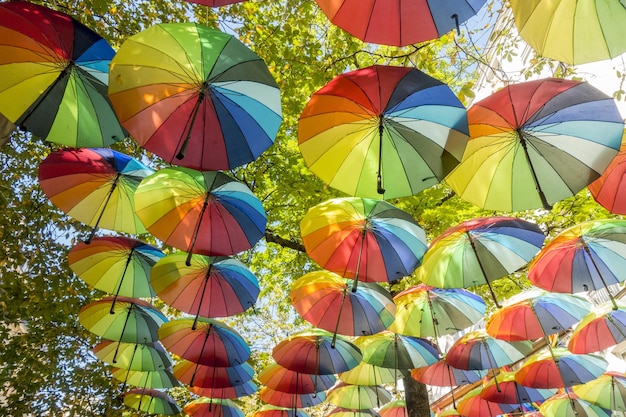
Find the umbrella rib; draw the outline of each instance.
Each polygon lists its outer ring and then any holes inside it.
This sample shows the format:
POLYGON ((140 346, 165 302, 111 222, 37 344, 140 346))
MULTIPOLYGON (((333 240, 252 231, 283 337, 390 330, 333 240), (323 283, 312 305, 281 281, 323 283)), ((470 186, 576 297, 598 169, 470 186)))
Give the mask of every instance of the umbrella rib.
POLYGON ((501 307, 499 304, 493 289, 489 280, 487 274, 476 249, 476 247, 471 234, 466 230, 466 234, 470 243, 472 250, 475 255, 482 274, 489 289, 492 297, 497 308, 501 307))
POLYGON ((582 238, 582 245, 585 252, 589 257, 589 258, 605 288, 606 289, 613 307, 613 310, 618 310, 618 307, 612 293, 608 287, 606 282, 601 272, 596 263, 592 253, 588 246, 586 241, 582 238))

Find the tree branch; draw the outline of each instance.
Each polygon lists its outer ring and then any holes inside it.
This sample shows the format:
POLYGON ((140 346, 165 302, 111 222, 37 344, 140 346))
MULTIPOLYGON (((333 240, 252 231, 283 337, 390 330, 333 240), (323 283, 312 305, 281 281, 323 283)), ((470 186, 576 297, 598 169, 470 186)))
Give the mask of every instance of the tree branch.
POLYGON ((275 234, 271 230, 266 230, 265 235, 266 241, 271 243, 275 243, 283 247, 288 248, 305 253, 306 253, 305 247, 302 243, 284 238, 275 234))

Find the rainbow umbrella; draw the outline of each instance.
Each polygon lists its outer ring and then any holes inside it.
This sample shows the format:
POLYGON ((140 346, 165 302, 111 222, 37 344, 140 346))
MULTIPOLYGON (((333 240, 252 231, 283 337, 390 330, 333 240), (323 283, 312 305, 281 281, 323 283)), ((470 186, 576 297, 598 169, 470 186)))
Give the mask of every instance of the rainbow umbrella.
POLYGON ((459 197, 485 209, 503 211, 518 211, 540 208, 550 209, 553 204, 575 194, 601 175, 619 150, 624 124, 614 100, 587 83, 570 80, 549 78, 511 85, 474 104, 468 111, 470 138, 461 163, 446 177, 446 182, 459 197))
POLYGON ((342 408, 359 410, 366 409, 377 408, 391 401, 392 396, 387 390, 379 386, 367 386, 346 384, 342 382, 337 385, 328 391, 327 396, 327 402, 334 405, 342 408))
POLYGON ((583 399, 579 398, 574 394, 570 393, 563 393, 550 398, 540 405, 539 410, 544 417, 610 417, 613 415, 610 411, 588 402, 583 399))
POLYGON ((598 307, 584 316, 575 328, 568 342, 568 349, 573 353, 588 353, 597 352, 618 344, 626 340, 626 302, 619 300, 614 300, 614 302, 606 303, 598 307))
POLYGON ((616 309, 615 301, 608 286, 623 282, 626 278, 622 272, 626 267, 626 220, 603 219, 587 221, 569 228, 560 233, 542 249, 531 265, 528 276, 530 281, 535 285, 552 292, 575 293, 606 288, 616 309))
POLYGON ((595 201, 614 214, 626 214, 626 182, 623 180, 626 175, 626 130, 622 137, 622 141, 619 152, 611 162, 600 177, 587 186, 595 201))
POLYGON ((498 403, 512 404, 535 403, 539 403, 544 401, 557 393, 557 389, 534 388, 525 386, 520 384, 515 381, 515 372, 505 372, 501 371, 497 376, 484 385, 480 395, 485 400, 498 403))
POLYGON ((134 194, 140 182, 154 172, 135 159, 119 152, 103 148, 69 149, 52 152, 41 162, 38 172, 39 185, 53 204, 75 219, 93 228, 90 241, 98 227, 99 228, 134 234, 145 233, 146 229, 135 214, 134 194))
POLYGON ((321 329, 310 329, 295 334, 277 344, 272 351, 272 355, 277 364, 293 371, 308 374, 327 375, 336 374, 350 370, 359 364, 362 358, 362 354, 358 347, 346 339, 321 329))
POLYGON ((218 388, 193 386, 195 387, 189 387, 189 391, 201 397, 225 399, 233 399, 251 395, 258 391, 258 387, 253 381, 248 381, 240 385, 223 387, 218 388))
POLYGON ((171 396, 164 392, 154 389, 147 389, 139 388, 128 391, 124 394, 123 399, 125 405, 136 410, 150 414, 173 415, 180 413, 182 409, 171 396))
POLYGON ((369 364, 361 361, 358 365, 347 371, 338 374, 338 378, 344 383, 353 385, 372 386, 387 384, 395 384, 398 379, 403 378, 409 374, 409 370, 400 369, 400 370, 381 367, 369 364))
POLYGON ((48 8, 24 1, 13 1, 0 4, 0 108, 0 112, 13 123, 46 140, 73 147, 105 147, 125 138, 126 134, 118 122, 107 95, 108 68, 115 52, 103 38, 68 15, 48 8))
POLYGON ((376 283, 361 283, 357 289, 350 289, 350 281, 328 271, 316 271, 304 275, 294 282, 290 293, 291 303, 299 314, 306 320, 317 327, 338 334, 351 336, 370 335, 383 331, 394 321, 395 305, 391 296, 386 290, 376 283))
POLYGON ((492 402, 484 399, 481 395, 482 387, 479 387, 474 389, 461 398, 456 406, 456 409, 460 415, 468 417, 493 417, 514 411, 521 405, 517 404, 509 404, 492 402))
POLYGON ((273 143, 282 120, 280 94, 277 85, 262 59, 232 35, 198 24, 185 22, 156 24, 126 39, 111 61, 109 96, 121 123, 141 146, 172 163, 203 171, 227 170, 254 160, 273 143))
POLYGON ((260 400, 268 404, 280 407, 288 407, 295 410, 302 408, 312 407, 322 403, 326 398, 326 393, 322 392, 309 394, 296 394, 277 391, 264 386, 260 391, 259 396, 260 400))
POLYGON ((417 272, 418 279, 428 285, 443 288, 464 288, 488 284, 493 299, 497 305, 497 299, 491 285, 493 281, 506 276, 524 267, 541 249, 545 236, 538 225, 513 217, 488 217, 469 220, 448 229, 432 241, 422 261, 422 265, 417 272))
POLYGON ((171 352, 187 360, 204 365, 218 367, 230 367, 244 364, 249 358, 251 354, 250 348, 238 332, 225 324, 213 319, 201 318, 196 322, 193 318, 182 318, 169 321, 160 328, 158 334, 161 343, 171 352))
POLYGON ((384 331, 375 335, 359 337, 354 343, 359 347, 363 355, 362 361, 371 365, 394 369, 412 369, 431 365, 439 360, 439 352, 437 347, 429 341, 424 339, 401 335, 390 331, 384 331))
POLYGON ((347 409, 340 407, 336 407, 326 414, 327 417, 380 417, 380 414, 374 410, 366 410, 368 409, 358 410, 347 409))
POLYGON ((169 369, 173 364, 171 356, 160 343, 156 342, 152 343, 136 343, 116 342, 108 340, 104 340, 96 345, 92 350, 93 354, 100 360, 108 364, 125 370, 142 371, 152 371, 169 369))
POLYGON ((150 273, 153 266, 164 254, 158 249, 148 244, 138 240, 121 236, 109 236, 107 237, 95 237, 88 243, 81 242, 71 248, 68 254, 68 263, 73 272, 90 286, 111 294, 137 298, 155 297, 155 293, 149 281, 150 273))
POLYGON ((406 406, 406 400, 396 400, 390 402, 386 404, 378 410, 380 417, 408 417, 408 412, 406 406))
POLYGON ((307 254, 323 268, 347 278, 354 278, 354 289, 359 280, 365 282, 384 282, 393 281, 411 274, 420 263, 426 249, 426 237, 424 231, 410 214, 384 201, 365 198, 353 198, 348 197, 328 200, 309 209, 300 223, 302 238, 307 254))
POLYGON ((198 398, 186 404, 183 408, 185 415, 192 417, 244 417, 244 413, 236 403, 228 399, 198 398))
POLYGON ((145 389, 167 389, 179 386, 181 385, 170 369, 153 371, 136 371, 117 368, 112 368, 111 373, 116 380, 123 381, 124 386, 129 385, 145 389))
POLYGON ((225 367, 221 367, 202 365, 188 360, 182 359, 173 367, 173 375, 180 381, 192 387, 212 388, 214 389, 231 387, 244 384, 251 380, 254 375, 254 370, 249 364, 245 363, 235 366, 225 367))
POLYGON ((255 275, 241 262, 235 259, 224 257, 210 257, 202 255, 189 255, 185 253, 176 252, 168 255, 161 259, 152 268, 150 276, 150 283, 159 297, 167 304, 181 311, 200 317, 214 318, 231 316, 245 311, 254 305, 260 293, 259 284, 255 275), (187 266, 187 258, 191 265, 187 266))
MULTIPOLYGON (((413 195, 440 182, 460 161, 468 139, 467 121, 465 108, 448 86, 414 68, 376 65, 339 75, 312 96, 301 114, 298 127, 298 141, 301 152, 309 168, 327 184, 349 195, 377 199, 387 199, 413 195)), ((392 7, 388 4, 380 7, 392 7)))
POLYGON ((411 372, 411 377, 421 383, 434 386, 449 387, 470 384, 478 381, 486 375, 486 371, 472 370, 462 370, 455 368, 448 364, 446 360, 442 359, 434 364, 424 367, 413 369, 411 372))
POLYGON ((424 284, 410 287, 394 296, 394 302, 396 306, 396 312, 395 321, 389 326, 389 330, 408 336, 421 337, 432 337, 437 338, 443 335, 455 333, 476 323, 482 319, 486 310, 486 305, 481 297, 469 291, 462 289, 445 289, 428 286, 424 284))
POLYGON ((580 398, 594 405, 601 407, 605 409, 626 412, 626 374, 615 372, 606 372, 595 379, 572 388, 575 394, 580 398))
POLYGON ((301 410, 294 410, 290 408, 280 407, 269 404, 266 404, 253 414, 252 413, 252 417, 309 417, 309 414, 301 410))
POLYGON ((310 394, 328 390, 335 384, 336 378, 332 375, 327 375, 307 374, 290 370, 276 363, 270 363, 261 370, 257 376, 258 380, 264 385, 271 389, 282 392, 297 394, 310 394))
POLYGON ((626 15, 626 6, 620 1, 611 0, 607 1, 582 0, 573 2, 540 0, 511 0, 511 6, 517 28, 522 38, 540 55, 574 65, 604 60, 616 57, 626 51, 626 29, 623 25, 626 15))
POLYGON ((137 215, 152 234, 165 243, 188 252, 187 266, 190 266, 192 252, 210 256, 225 256, 234 254, 251 248, 265 234, 266 215, 261 203, 245 185, 220 172, 203 172, 181 167, 172 167, 162 169, 144 179, 139 185, 135 193, 135 206, 137 215))

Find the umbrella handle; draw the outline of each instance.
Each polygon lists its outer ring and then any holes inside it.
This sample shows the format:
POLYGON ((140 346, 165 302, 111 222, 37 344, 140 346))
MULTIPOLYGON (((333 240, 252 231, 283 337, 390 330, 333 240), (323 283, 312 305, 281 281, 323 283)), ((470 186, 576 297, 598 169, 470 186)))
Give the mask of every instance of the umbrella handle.
POLYGON ((121 173, 118 172, 114 180, 108 193, 105 201, 99 214, 95 224, 92 229, 91 233, 85 243, 90 244, 94 237, 107 206, 117 186, 121 173))
POLYGON ((136 248, 132 247, 130 252, 126 261, 124 269, 118 284, 111 307, 110 312, 110 314, 114 314, 114 307, 116 303, 124 279, 129 265, 133 254, 135 249, 136 248))
POLYGON ((378 160, 377 183, 377 193, 383 195, 387 191, 383 188, 382 177, 382 153, 383 137, 384 127, 383 120, 384 120, 383 116, 380 116, 378 122, 379 122, 378 126, 379 134, 379 151, 378 160))
POLYGON ((189 141, 191 137, 191 132, 195 123, 196 118, 198 114, 199 108, 203 100, 207 90, 208 86, 206 81, 202 83, 202 88, 199 94, 190 118, 189 127, 185 138, 176 156, 178 160, 184 159, 186 151, 189 141))
POLYGON ((192 326, 192 330, 195 330, 197 326, 198 319, 200 315, 200 312, 202 304, 210 276, 213 263, 210 263, 206 274, 202 291, 200 298, 198 302, 198 307, 196 315, 192 326))

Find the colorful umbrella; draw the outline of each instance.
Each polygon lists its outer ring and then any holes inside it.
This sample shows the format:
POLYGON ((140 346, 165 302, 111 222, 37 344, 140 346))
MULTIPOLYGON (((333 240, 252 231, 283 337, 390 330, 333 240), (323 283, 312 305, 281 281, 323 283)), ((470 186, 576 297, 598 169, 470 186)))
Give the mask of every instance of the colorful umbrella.
POLYGON ((332 375, 325 375, 307 374, 293 371, 275 363, 271 363, 263 368, 257 377, 260 382, 269 388, 277 391, 296 394, 310 394, 328 390, 335 384, 336 378, 332 375))
POLYGON ((124 382, 124 386, 129 385, 145 389, 167 389, 180 386, 180 382, 175 377, 170 370, 144 371, 137 371, 114 368, 111 371, 114 378, 124 382))
POLYGON ((316 271, 304 275, 294 282, 290 294, 291 302, 295 309, 303 318, 317 327, 338 334, 352 336, 370 335, 383 331, 393 322, 395 313, 395 305, 391 296, 386 290, 376 283, 361 283, 357 289, 350 289, 350 281, 328 271, 316 271))
MULTIPOLYGON (((412 369, 431 365, 439 360, 439 352, 437 347, 427 340, 398 334, 388 331, 384 331, 374 335, 361 337, 355 340, 355 344, 360 348, 363 355, 362 361, 371 365, 394 369, 412 369)), ((347 406, 343 408, 353 408, 347 406)))
POLYGON ((430 366, 414 369, 411 372, 412 378, 421 383, 434 386, 449 387, 473 383, 480 380, 486 375, 486 371, 472 370, 461 370, 453 367, 448 364, 445 359, 443 359, 430 366))
POLYGON ((380 417, 380 414, 374 410, 355 410, 347 409, 339 407, 336 407, 327 414, 325 415, 328 417, 380 417))
POLYGON ((616 308, 612 294, 607 287, 625 281, 626 277, 622 272, 626 267, 626 220, 603 219, 587 221, 564 230, 545 246, 531 264, 528 277, 533 284, 548 291, 568 293, 575 293, 606 288, 616 308))
POLYGON ((372 0, 365 3, 358 0, 315 0, 332 23, 356 37, 366 42, 394 46, 403 46, 435 39, 445 34, 455 28, 476 14, 484 4, 486 0, 456 0, 441 2, 431 0, 425 1, 403 0, 391 3, 380 0, 372 0))
POLYGON ((228 399, 198 398, 186 404, 183 408, 184 413, 188 416, 193 417, 244 417, 244 413, 236 403, 228 399))
POLYGON ((12 122, 49 141, 73 147, 99 147, 108 146, 124 138, 126 134, 120 125, 110 104, 107 93, 108 66, 115 52, 99 35, 66 14, 24 1, 13 1, 0 4, 0 112, 12 122))
POLYGON ((203 365, 183 359, 176 364, 173 369, 174 376, 180 381, 192 387, 213 388, 226 388, 241 385, 251 380, 254 375, 254 371, 252 367, 246 363, 237 366, 221 367, 203 365))
POLYGON ((592 404, 610 410, 626 412, 626 377, 623 373, 611 372, 607 372, 597 378, 584 384, 573 387, 573 392, 582 399, 587 401, 592 404))
POLYGON ((571 64, 575 65, 604 60, 616 57, 626 51, 626 29, 622 24, 626 16, 626 7, 621 1, 601 1, 584 0, 575 2, 538 0, 512 0, 511 4, 516 25, 521 36, 540 55, 571 64))
POLYGON ((92 350, 93 354, 102 361, 113 366, 126 370, 143 371, 152 371, 169 369, 173 364, 172 358, 160 343, 134 343, 116 342, 108 340, 104 340, 96 345, 92 350))
POLYGON ((348 371, 339 373, 338 377, 343 383, 354 385, 373 386, 385 384, 395 384, 398 379, 403 378, 409 374, 408 370, 400 370, 381 367, 362 362, 348 371))
POLYGON ((294 334, 288 338, 283 340, 273 348, 272 355, 276 363, 290 370, 306 374, 328 375, 341 373, 351 369, 358 365, 362 358, 361 351, 351 342, 340 336, 333 337, 332 333, 319 329, 311 329, 294 334))
POLYGON ((115 302, 114 297, 105 297, 90 303, 81 308, 78 315, 79 321, 85 328, 94 334, 103 338, 119 342, 140 343, 157 342, 159 327, 168 321, 161 311, 145 301, 119 296, 115 302))
POLYGON ((486 304, 480 296, 463 289, 444 289, 418 284, 398 293, 394 298, 396 309, 395 321, 389 326, 389 330, 408 336, 421 337, 437 337, 443 335, 455 333, 476 323, 482 319, 486 309, 486 304))
POLYGON ((533 355, 526 359, 516 373, 515 378, 517 383, 529 387, 547 389, 568 387, 585 383, 597 378, 605 372, 608 366, 607 361, 600 356, 589 354, 573 354, 564 348, 557 347, 533 355))
POLYGON ((234 254, 251 248, 265 233, 266 215, 261 203, 245 185, 234 180, 221 172, 202 172, 180 167, 163 168, 142 181, 135 194, 136 213, 146 227, 152 234, 165 243, 188 252, 187 266, 190 266, 191 253, 197 253, 209 256, 225 256, 234 254))
POLYGON ((382 282, 393 281, 411 274, 419 264, 426 250, 426 234, 411 215, 386 202, 367 198, 355 198, 349 197, 328 200, 311 208, 305 215, 300 224, 302 239, 308 255, 323 268, 347 278, 355 278, 355 289, 357 280, 365 282, 382 282))
POLYGON ((173 415, 180 413, 182 409, 175 401, 175 400, 166 393, 155 389, 147 389, 139 388, 125 392, 123 401, 125 405, 134 409, 150 414, 173 415))
POLYGON ((52 152, 40 164, 38 174, 40 186, 53 204, 75 219, 93 228, 92 235, 99 228, 134 234, 145 233, 146 230, 141 222, 135 215, 134 193, 142 180, 154 172, 138 161, 122 153, 102 148, 93 149, 71 149, 52 152))
POLYGON ((161 327, 158 333, 161 343, 170 351, 180 357, 199 364, 217 367, 230 367, 243 364, 248 360, 251 354, 250 348, 236 330, 216 320, 204 318, 200 318, 197 322, 190 318, 174 319, 161 327))
POLYGON ((498 403, 513 404, 531 403, 542 402, 557 393, 557 389, 551 389, 535 388, 529 387, 519 384, 515 381, 515 372, 501 372, 484 387, 479 395, 485 400, 498 403))
POLYGON ((585 82, 551 78, 511 85, 476 103, 468 111, 470 138, 462 161, 446 179, 458 196, 488 210, 517 211, 542 207, 548 209, 555 203, 576 193, 601 175, 619 150, 624 124, 613 99, 585 82))
POLYGON ((428 285, 443 288, 464 288, 487 284, 496 303, 496 297, 491 286, 492 281, 506 276, 525 266, 541 249, 545 236, 538 225, 514 217, 489 217, 465 221, 456 226, 450 228, 432 241, 423 259, 422 264, 417 273, 418 279, 428 285))
POLYGON ((396 400, 390 402, 386 404, 378 410, 380 417, 408 417, 408 412, 406 406, 406 400, 396 400))
POLYGON ((202 397, 225 399, 233 399, 251 395, 258 391, 258 387, 253 381, 248 381, 240 385, 217 388, 207 387, 189 387, 189 390, 193 393, 202 397))
POLYGON ((273 143, 282 120, 280 94, 277 85, 262 59, 232 35, 194 23, 158 23, 141 32, 126 39, 111 62, 109 97, 122 124, 143 147, 172 163, 203 171, 227 170, 254 160, 273 143))
POLYGON ((626 191, 624 178, 626 175, 626 130, 622 137, 622 141, 619 152, 599 178, 589 184, 588 188, 595 201, 614 214, 626 215, 626 191))
POLYGON ((612 413, 608 410, 602 408, 596 405, 590 403, 570 393, 565 393, 554 396, 540 405, 539 409, 542 415, 546 417, 611 417, 612 413))
POLYGON ((304 411, 291 409, 289 408, 273 406, 274 405, 267 404, 253 414, 252 413, 252 417, 311 417, 306 413, 304 411))
POLYGON ((535 340, 568 329, 581 320, 591 309, 591 304, 586 298, 565 294, 542 292, 529 292, 530 297, 507 305, 495 312, 488 320, 486 324, 486 332, 496 338, 509 341, 535 340))
MULTIPOLYGON (((447 85, 413 68, 384 66, 373 66, 339 75, 311 97, 299 119, 298 142, 305 161, 311 170, 330 186, 350 195, 378 199, 387 199, 413 195, 440 182, 460 161, 468 138, 466 109, 447 85)), ((389 4, 380 7, 390 8, 389 4)), ((390 29, 386 21, 385 28, 390 29)))
POLYGON ((78 243, 68 252, 68 263, 73 272, 90 286, 111 294, 137 298, 155 297, 155 293, 149 281, 150 273, 153 266, 164 254, 158 249, 148 244, 138 240, 122 236, 94 237, 90 243, 78 243))
POLYGON ((377 408, 391 401, 391 393, 379 386, 369 386, 353 385, 344 383, 340 383, 328 391, 327 402, 336 406, 348 409, 354 409, 359 410, 366 409, 377 408))
POLYGON ((472 390, 459 400, 456 409, 460 415, 468 417, 493 417, 516 410, 519 406, 519 404, 507 404, 488 401, 481 397, 482 386, 472 390))
POLYGON ((620 300, 615 300, 614 303, 606 303, 598 307, 584 316, 575 328, 568 342, 568 349, 573 353, 588 353, 597 352, 618 344, 626 340, 626 303, 620 300))
POLYGON ((150 282, 159 297, 167 304, 181 311, 200 317, 214 318, 231 316, 242 312, 254 306, 260 292, 259 284, 255 275, 241 262, 235 259, 223 257, 211 257, 200 255, 192 255, 190 259, 190 267, 186 264, 189 254, 177 252, 166 256, 154 265, 150 275, 150 282))
POLYGON ((267 387, 263 387, 260 391, 259 397, 263 402, 280 407, 288 407, 292 409, 305 408, 315 406, 322 403, 326 398, 325 392, 322 392, 310 394, 295 394, 282 392, 273 390, 267 387))

